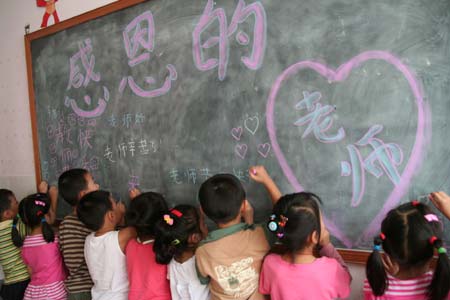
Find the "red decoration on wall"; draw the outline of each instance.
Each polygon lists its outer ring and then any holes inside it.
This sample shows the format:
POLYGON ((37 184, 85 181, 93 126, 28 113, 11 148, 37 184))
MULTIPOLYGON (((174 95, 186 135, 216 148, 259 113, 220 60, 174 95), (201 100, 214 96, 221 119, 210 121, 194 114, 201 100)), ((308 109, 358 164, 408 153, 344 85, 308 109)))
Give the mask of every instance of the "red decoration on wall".
POLYGON ((59 18, 57 13, 55 3, 59 0, 36 0, 37 6, 40 7, 45 7, 45 13, 42 20, 41 26, 42 27, 40 28, 47 27, 47 23, 50 16, 51 15, 53 16, 55 24, 59 22, 59 18))

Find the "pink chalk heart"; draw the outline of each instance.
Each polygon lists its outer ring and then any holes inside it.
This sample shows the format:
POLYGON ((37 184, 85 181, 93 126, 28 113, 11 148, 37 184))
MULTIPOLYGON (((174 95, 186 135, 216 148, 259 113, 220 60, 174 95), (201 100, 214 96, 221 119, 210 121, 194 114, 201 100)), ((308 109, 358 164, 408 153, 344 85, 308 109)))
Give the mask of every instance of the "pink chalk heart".
POLYGON ((231 133, 232 137, 236 140, 239 141, 241 137, 243 132, 243 128, 242 127, 238 127, 236 128, 232 128, 231 133))
POLYGON ((267 157, 270 152, 271 148, 271 145, 268 143, 263 143, 265 144, 260 144, 257 146, 257 150, 260 155, 265 158, 267 157))
POLYGON ((416 78, 411 70, 397 58, 393 55, 384 51, 366 51, 354 57, 342 65, 336 71, 325 65, 318 62, 310 61, 301 61, 290 66, 279 75, 272 87, 266 106, 266 120, 268 132, 273 151, 278 161, 287 180, 296 191, 303 191, 304 189, 294 172, 289 165, 285 156, 278 143, 276 129, 274 122, 274 107, 277 96, 284 81, 294 76, 300 71, 306 69, 313 70, 330 82, 341 82, 347 79, 351 71, 355 68, 368 61, 382 61, 391 65, 405 77, 414 96, 415 102, 417 109, 417 129, 414 144, 409 158, 398 183, 390 193, 381 208, 370 222, 356 241, 349 239, 339 226, 328 218, 324 216, 324 221, 330 233, 338 239, 345 245, 350 248, 361 241, 374 236, 380 231, 379 226, 386 213, 392 208, 398 204, 407 191, 413 176, 418 169, 423 158, 425 141, 425 127, 429 124, 425 110, 423 99, 422 91, 416 78))
POLYGON ((235 147, 235 151, 236 155, 237 155, 242 159, 244 159, 246 155, 248 148, 246 144, 237 144, 235 147))

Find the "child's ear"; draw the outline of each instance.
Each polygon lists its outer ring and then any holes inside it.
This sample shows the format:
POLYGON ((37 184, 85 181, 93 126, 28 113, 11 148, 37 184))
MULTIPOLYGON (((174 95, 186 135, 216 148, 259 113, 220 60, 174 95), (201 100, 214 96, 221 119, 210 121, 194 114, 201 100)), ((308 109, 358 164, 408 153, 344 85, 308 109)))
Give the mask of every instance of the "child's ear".
POLYGON ((193 233, 195 234, 191 234, 188 239, 188 244, 192 244, 195 245, 199 243, 202 239, 202 234, 200 233, 193 233))
POLYGON ((311 243, 315 245, 319 243, 319 235, 317 231, 313 231, 310 235, 308 239, 309 239, 311 243))

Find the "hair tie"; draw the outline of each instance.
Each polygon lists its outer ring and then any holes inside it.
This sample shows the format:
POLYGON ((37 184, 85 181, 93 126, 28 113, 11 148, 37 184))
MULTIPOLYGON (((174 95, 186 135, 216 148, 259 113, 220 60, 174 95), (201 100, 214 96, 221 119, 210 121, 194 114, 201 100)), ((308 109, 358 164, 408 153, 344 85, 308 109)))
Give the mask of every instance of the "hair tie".
POLYGON ((34 201, 35 205, 36 205, 40 206, 45 207, 46 203, 45 205, 45 202, 37 200, 34 201))
POLYGON ((434 214, 428 214, 424 216, 427 221, 430 222, 439 222, 439 221, 438 217, 434 214))
POLYGON ((446 254, 447 252, 446 248, 442 247, 438 248, 438 253, 441 254, 446 254))
POLYGON ((171 245, 175 246, 181 243, 179 239, 174 239, 171 243, 171 245))
POLYGON ((173 218, 170 217, 170 215, 166 214, 163 217, 164 221, 169 225, 172 226, 174 222, 173 218))
POLYGON ((174 215, 179 218, 183 216, 183 215, 180 211, 176 209, 173 209, 169 211, 174 215))
POLYGON ((421 203, 420 202, 416 200, 413 200, 411 203, 412 205, 416 207, 417 206, 421 203))
POLYGON ((284 237, 284 233, 280 232, 281 233, 277 233, 277 237, 281 239, 282 238, 284 237))
POLYGON ((273 213, 270 217, 270 219, 268 223, 267 222, 267 226, 269 230, 269 231, 274 232, 276 232, 278 228, 278 223, 276 221, 276 215, 274 214, 273 213))
POLYGON ((386 238, 385 234, 381 232, 379 236, 381 239, 381 240, 385 240, 386 238))
POLYGON ((436 236, 432 236, 429 240, 430 244, 433 245, 434 245, 435 242, 438 238, 436 236))
POLYGON ((44 217, 42 218, 41 219, 41 223, 45 223, 46 222, 46 218, 44 217))
POLYGON ((373 250, 376 251, 381 251, 382 248, 381 245, 374 245, 373 250))
POLYGON ((39 210, 40 211, 37 211, 36 215, 38 216, 43 215, 43 212, 39 210))

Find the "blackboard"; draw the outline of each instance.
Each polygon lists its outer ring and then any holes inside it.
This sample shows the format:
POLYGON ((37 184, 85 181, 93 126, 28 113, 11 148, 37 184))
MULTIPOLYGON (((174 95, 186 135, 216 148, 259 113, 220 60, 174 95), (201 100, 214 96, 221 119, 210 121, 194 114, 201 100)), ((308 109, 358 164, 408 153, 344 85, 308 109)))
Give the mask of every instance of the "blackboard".
MULTIPOLYGON (((112 190, 118 198, 126 199, 127 189, 134 186, 163 193, 171 204, 184 202, 195 203, 198 186, 207 177, 220 172, 234 173, 243 181, 259 222, 265 220, 270 210, 270 202, 263 188, 249 180, 246 170, 250 165, 263 164, 284 193, 302 190, 314 191, 323 199, 326 222, 338 246, 351 249, 368 249, 386 211, 399 203, 422 197, 433 190, 450 191, 449 102, 450 86, 450 2, 418 0, 362 0, 250 1, 153 0, 149 1, 122 1, 26 36, 38 180, 42 178, 54 183, 63 170, 75 167, 88 168, 104 189, 112 190)), ((60 207, 59 216, 68 212, 68 207, 60 207)))

